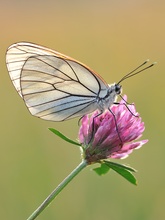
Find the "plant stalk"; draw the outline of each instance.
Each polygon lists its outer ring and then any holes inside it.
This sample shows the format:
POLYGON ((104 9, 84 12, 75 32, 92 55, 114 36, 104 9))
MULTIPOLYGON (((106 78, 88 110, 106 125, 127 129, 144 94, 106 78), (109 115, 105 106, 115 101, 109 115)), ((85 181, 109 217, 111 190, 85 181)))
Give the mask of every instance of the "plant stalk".
POLYGON ((65 187, 77 174, 87 166, 87 164, 86 160, 83 160, 67 177, 55 188, 52 192, 43 202, 27 219, 28 220, 32 220, 36 219, 37 216, 52 202, 56 197, 65 187))

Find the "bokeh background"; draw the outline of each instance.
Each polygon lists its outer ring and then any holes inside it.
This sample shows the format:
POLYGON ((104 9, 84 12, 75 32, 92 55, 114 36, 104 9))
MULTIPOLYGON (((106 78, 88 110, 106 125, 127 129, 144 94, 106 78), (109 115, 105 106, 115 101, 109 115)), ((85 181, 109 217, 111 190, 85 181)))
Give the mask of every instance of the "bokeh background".
POLYGON ((123 82, 123 93, 128 95, 129 102, 134 102, 144 121, 146 128, 143 139, 149 139, 148 143, 125 160, 116 162, 128 164, 137 169, 138 186, 133 186, 118 175, 112 172, 100 178, 88 167, 74 179, 38 219, 43 220, 63 220, 67 219, 78 220, 140 220, 165 220, 164 206, 165 202, 165 162, 164 127, 165 119, 164 115, 165 101, 164 85, 165 75, 165 1, 161 0, 116 1, 112 0, 70 1, 63 0, 59 1, 42 1, 1 0, 0 5, 0 89, 1 109, 0 120, 1 124, 0 141, 0 218, 6 220, 12 219, 17 220, 26 219, 31 213, 46 197, 80 162, 80 154, 78 148, 63 141, 48 131, 47 127, 54 127, 73 139, 77 138, 78 128, 77 119, 59 123, 55 123, 32 117, 14 88, 9 78, 5 63, 5 55, 7 47, 16 42, 25 41, 37 43, 59 51, 81 61, 95 70, 109 83, 115 82, 146 59, 150 58, 151 62, 158 61, 157 65, 137 76, 123 82))

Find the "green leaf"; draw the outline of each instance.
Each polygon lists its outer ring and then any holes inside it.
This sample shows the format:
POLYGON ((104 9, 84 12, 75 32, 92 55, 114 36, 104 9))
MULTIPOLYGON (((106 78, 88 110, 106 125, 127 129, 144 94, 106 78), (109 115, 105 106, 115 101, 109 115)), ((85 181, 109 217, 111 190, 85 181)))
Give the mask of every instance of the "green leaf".
POLYGON ((68 142, 75 145, 80 146, 82 145, 80 144, 79 143, 74 141, 67 137, 63 134, 57 130, 53 128, 48 128, 48 129, 61 138, 67 142, 68 142))
POLYGON ((100 176, 106 174, 110 169, 111 168, 104 163, 101 163, 100 167, 94 168, 93 171, 94 171, 100 176))
POLYGON ((133 168, 123 164, 120 164, 113 162, 105 160, 103 161, 108 165, 109 164, 113 166, 117 166, 118 167, 123 168, 132 172, 138 172, 133 168))
POLYGON ((130 172, 134 172, 136 171, 132 168, 128 167, 124 165, 119 164, 108 161, 104 161, 107 166, 108 166, 116 172, 122 176, 131 183, 135 185, 137 185, 137 183, 136 179, 132 173, 130 172))

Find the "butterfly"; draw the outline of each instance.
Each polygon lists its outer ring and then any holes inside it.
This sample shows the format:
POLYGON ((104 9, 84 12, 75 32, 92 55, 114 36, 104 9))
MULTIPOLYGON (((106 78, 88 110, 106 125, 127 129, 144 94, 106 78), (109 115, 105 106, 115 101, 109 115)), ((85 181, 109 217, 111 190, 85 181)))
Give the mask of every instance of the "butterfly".
POLYGON ((85 65, 78 61, 70 57, 56 51, 31 43, 21 42, 11 45, 8 49, 6 55, 6 62, 10 77, 18 93, 23 99, 31 114, 42 119, 53 121, 62 121, 77 117, 81 117, 86 114, 91 113, 98 109, 101 115, 105 111, 110 109, 111 105, 117 101, 117 96, 121 94, 122 88, 120 84, 122 81, 154 65, 154 63, 141 70, 135 71, 148 62, 148 60, 126 75, 117 83, 109 85, 95 72, 85 65))

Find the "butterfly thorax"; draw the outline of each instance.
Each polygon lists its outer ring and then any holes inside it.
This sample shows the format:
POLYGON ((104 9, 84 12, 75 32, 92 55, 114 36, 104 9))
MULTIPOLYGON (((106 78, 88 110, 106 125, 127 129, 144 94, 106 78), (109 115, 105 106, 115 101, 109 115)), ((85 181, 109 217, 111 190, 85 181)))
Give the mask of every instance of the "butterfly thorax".
POLYGON ((109 86, 106 92, 105 96, 101 97, 97 97, 98 109, 102 112, 109 108, 117 99, 117 97, 121 92, 121 85, 117 84, 114 83, 114 84, 109 85, 109 86))

